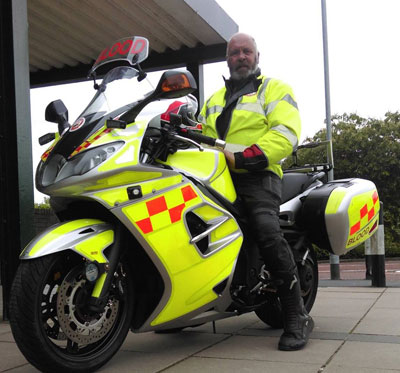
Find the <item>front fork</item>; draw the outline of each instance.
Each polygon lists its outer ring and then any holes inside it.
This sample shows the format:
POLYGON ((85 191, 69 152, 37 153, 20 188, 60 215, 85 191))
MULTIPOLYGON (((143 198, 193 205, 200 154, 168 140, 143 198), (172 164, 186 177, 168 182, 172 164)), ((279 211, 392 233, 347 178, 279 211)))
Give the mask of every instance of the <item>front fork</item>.
MULTIPOLYGON (((117 223, 115 230, 114 241, 109 250, 109 254, 108 263, 97 264, 99 276, 95 280, 95 284, 89 302, 88 306, 90 310, 99 313, 103 312, 108 300, 112 282, 118 265, 121 253, 122 231, 122 227, 117 223)), ((88 267, 93 263, 88 263, 86 266, 86 277, 90 282, 90 270, 88 267)))

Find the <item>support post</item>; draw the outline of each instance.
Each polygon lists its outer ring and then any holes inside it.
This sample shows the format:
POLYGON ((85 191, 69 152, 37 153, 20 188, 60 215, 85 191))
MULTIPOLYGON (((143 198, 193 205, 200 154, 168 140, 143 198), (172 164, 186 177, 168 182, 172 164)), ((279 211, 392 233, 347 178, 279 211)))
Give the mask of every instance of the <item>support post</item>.
POLYGON ((196 81, 198 88, 193 94, 197 99, 198 100, 199 110, 200 111, 204 103, 204 79, 203 64, 202 64, 198 62, 194 63, 188 63, 187 66, 187 70, 191 72, 193 76, 196 81))
POLYGON ((367 280, 371 280, 372 278, 372 266, 371 247, 371 243, 369 238, 365 243, 365 264, 366 268, 365 279, 367 280))
MULTIPOLYGON (((332 165, 332 169, 328 173, 328 180, 330 181, 334 179, 333 170, 333 157, 332 136, 331 121, 330 98, 329 66, 328 47, 327 25, 326 8, 326 0, 321 0, 322 27, 323 41, 324 68, 325 90, 325 98, 326 120, 326 125, 327 139, 329 142, 327 146, 328 162, 332 165)), ((330 254, 330 268, 331 280, 340 280, 340 264, 338 255, 330 254)))
POLYGON ((20 249, 31 240, 34 234, 33 221, 33 203, 32 157, 31 136, 30 101, 28 37, 27 0, 0 0, 0 7, 0 256, 1 278, 3 297, 3 318, 8 320, 8 308, 11 285, 18 265, 20 249))
POLYGON ((383 209, 383 203, 380 201, 379 222, 378 229, 373 236, 369 239, 370 243, 371 260, 371 264, 372 286, 377 287, 386 287, 385 264, 385 255, 384 232, 383 209))

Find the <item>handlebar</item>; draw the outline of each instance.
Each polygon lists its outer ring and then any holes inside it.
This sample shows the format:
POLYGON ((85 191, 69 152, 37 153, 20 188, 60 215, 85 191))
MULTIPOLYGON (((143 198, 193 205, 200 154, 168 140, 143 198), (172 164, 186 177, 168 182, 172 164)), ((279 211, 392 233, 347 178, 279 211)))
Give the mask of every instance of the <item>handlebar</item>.
POLYGON ((194 127, 197 123, 188 117, 173 113, 170 113, 170 122, 173 128, 177 130, 180 136, 185 137, 198 143, 202 143, 211 146, 219 148, 224 149, 226 145, 225 141, 211 137, 189 130, 188 128, 182 127, 182 123, 183 124, 190 127, 194 127))
POLYGON ((226 145, 225 141, 207 136, 188 130, 184 128, 180 128, 180 135, 184 137, 186 137, 199 143, 202 143, 210 146, 217 147, 221 149, 224 149, 226 145))
POLYGON ((324 140, 326 141, 313 142, 300 145, 297 148, 297 150, 309 148, 314 148, 322 145, 329 144, 330 142, 330 140, 324 140))

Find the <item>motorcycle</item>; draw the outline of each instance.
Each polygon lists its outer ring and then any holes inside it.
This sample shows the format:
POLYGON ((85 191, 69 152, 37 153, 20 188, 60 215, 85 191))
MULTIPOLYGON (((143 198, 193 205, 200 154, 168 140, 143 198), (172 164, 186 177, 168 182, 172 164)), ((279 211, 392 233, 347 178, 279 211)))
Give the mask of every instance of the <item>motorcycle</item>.
MULTIPOLYGON (((36 171, 36 188, 50 197, 50 203, 60 221, 37 236, 23 250, 11 292, 10 307, 10 324, 16 343, 28 361, 41 371, 88 372, 98 370, 118 351, 128 332, 175 331, 213 321, 254 311, 261 320, 271 327, 282 328, 280 302, 276 292, 278 281, 266 270, 240 210, 234 186, 222 150, 226 142, 202 135, 192 113, 198 109, 189 96, 197 87, 190 72, 177 70, 163 72, 156 88, 132 101, 146 77, 139 64, 148 56, 148 40, 142 37, 131 37, 120 40, 103 50, 90 72, 96 92, 88 106, 71 126, 68 122, 68 111, 60 100, 51 102, 45 112, 45 119, 58 124, 58 131, 39 138, 41 144, 52 143, 42 156, 36 171), (163 116, 157 115, 150 120, 140 118, 149 106, 177 99, 163 116), (104 76, 100 85, 96 83, 96 71, 113 66, 104 76), (109 104, 115 93, 116 108, 109 104), (129 86, 127 91, 121 91, 120 84, 129 86)), ((318 269, 314 243, 339 255, 360 244, 376 231, 379 206, 376 188, 372 182, 360 178, 326 182, 329 164, 290 168, 284 175, 280 221, 297 263, 305 307, 309 312, 314 304, 318 287, 318 269)))

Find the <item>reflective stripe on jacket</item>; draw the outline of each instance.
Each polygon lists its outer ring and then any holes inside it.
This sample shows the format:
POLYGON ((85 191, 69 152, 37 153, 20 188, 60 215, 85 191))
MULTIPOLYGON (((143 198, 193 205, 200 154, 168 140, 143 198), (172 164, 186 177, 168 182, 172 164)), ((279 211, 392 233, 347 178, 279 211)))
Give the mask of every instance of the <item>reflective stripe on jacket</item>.
MULTIPOLYGON (((301 123, 297 105, 291 87, 278 80, 260 75, 258 78, 263 80, 256 92, 244 95, 239 98, 233 111, 225 141, 229 144, 227 149, 234 152, 241 151, 255 144, 267 157, 269 164, 266 169, 271 171, 282 177, 281 161, 292 153, 298 144, 301 130, 301 123)), ((206 101, 199 116, 199 120, 203 123, 203 131, 205 135, 218 138, 216 126, 216 120, 225 107, 225 98, 226 88, 224 86, 206 101)), ((245 170, 236 170, 240 173, 245 170)))

